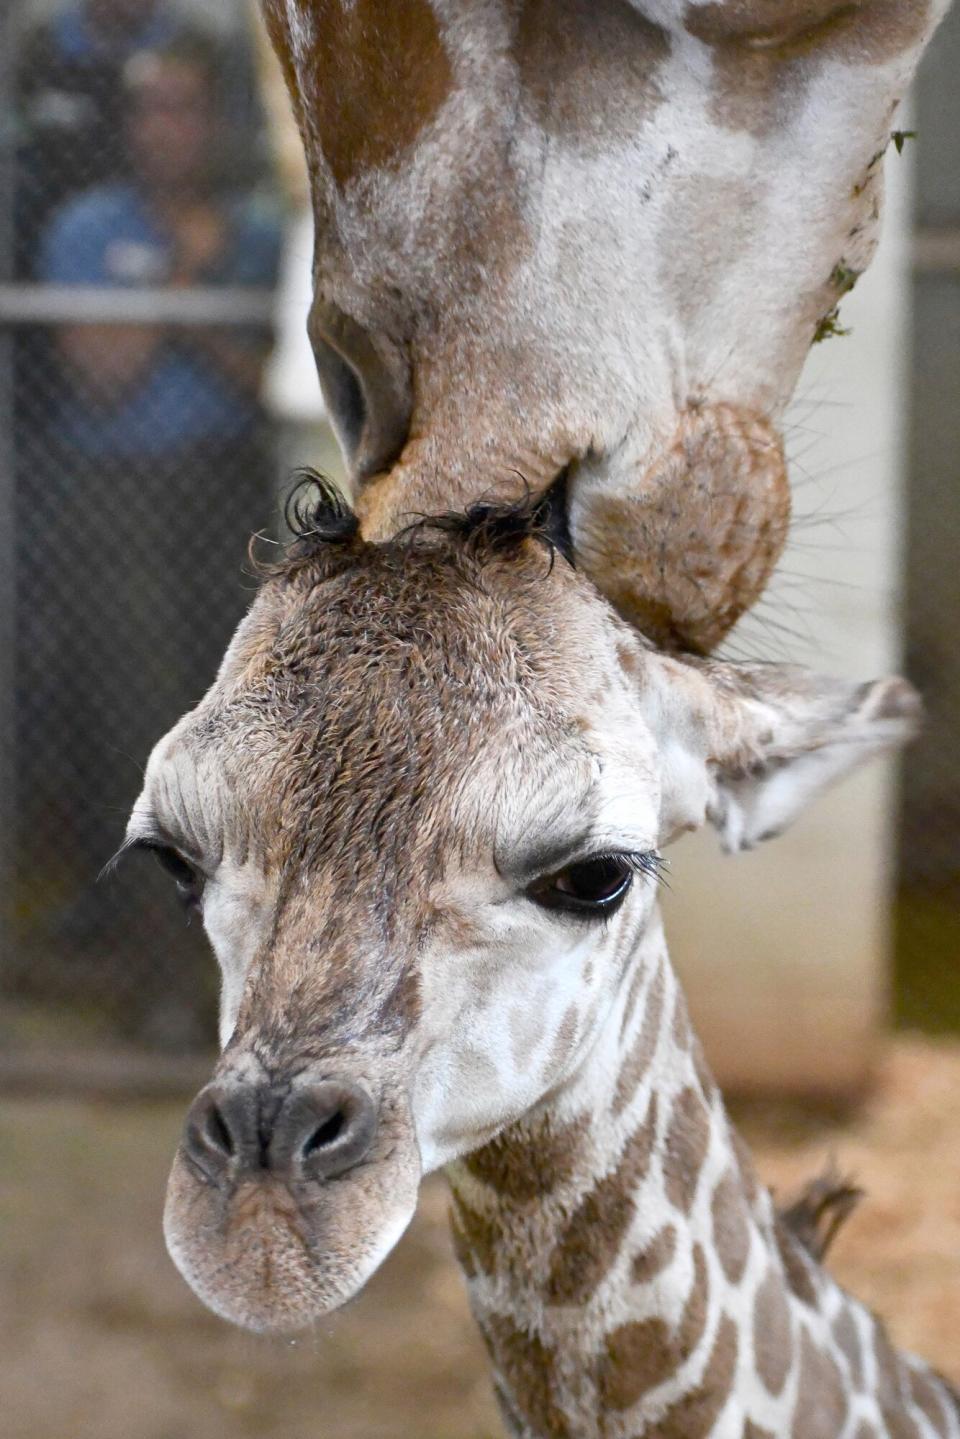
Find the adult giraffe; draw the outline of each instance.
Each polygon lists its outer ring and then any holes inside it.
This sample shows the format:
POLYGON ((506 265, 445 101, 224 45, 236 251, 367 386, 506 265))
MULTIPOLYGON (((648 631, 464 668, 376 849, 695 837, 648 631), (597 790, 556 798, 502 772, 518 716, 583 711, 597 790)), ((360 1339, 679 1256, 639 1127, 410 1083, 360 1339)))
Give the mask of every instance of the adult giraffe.
POLYGON ((707 652, 759 595, 778 557, 789 519, 789 490, 777 426, 812 340, 871 257, 877 239, 884 153, 899 101, 947 0, 634 0, 263 0, 267 22, 284 70, 306 150, 316 228, 311 334, 326 397, 355 482, 365 534, 387 537, 413 512, 436 512, 524 478, 538 491, 570 464, 569 521, 578 562, 623 615, 661 644, 707 652))

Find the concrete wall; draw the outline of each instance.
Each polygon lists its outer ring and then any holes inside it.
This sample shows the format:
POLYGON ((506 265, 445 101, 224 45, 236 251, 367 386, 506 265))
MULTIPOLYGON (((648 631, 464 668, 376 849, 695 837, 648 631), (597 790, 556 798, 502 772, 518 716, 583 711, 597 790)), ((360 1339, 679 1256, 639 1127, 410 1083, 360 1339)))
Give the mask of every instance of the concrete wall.
MULTIPOLYGON (((887 1011, 894 801, 892 763, 877 763, 819 802, 787 835, 752 853, 733 858, 721 855, 711 833, 684 840, 670 852, 672 871, 665 907, 673 957, 685 981, 694 1017, 719 1077, 729 1088, 854 1093, 867 1079, 887 1011)), ((787 421, 787 439, 794 490, 795 526, 777 578, 758 610, 741 624, 727 648, 731 658, 789 659, 862 680, 898 668, 901 634, 902 447, 908 377, 908 210, 909 148, 899 158, 891 146, 886 163, 888 193, 884 236, 875 263, 841 307, 841 320, 853 333, 814 346, 787 421)))

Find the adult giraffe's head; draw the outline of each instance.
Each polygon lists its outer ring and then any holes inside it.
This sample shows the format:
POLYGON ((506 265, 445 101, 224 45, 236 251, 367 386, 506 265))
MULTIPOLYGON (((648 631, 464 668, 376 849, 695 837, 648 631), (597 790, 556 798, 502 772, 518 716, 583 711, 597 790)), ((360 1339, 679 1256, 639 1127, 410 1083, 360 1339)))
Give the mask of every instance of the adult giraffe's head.
POLYGON ((738 666, 663 656, 640 638, 583 576, 532 532, 545 520, 535 512, 489 510, 436 523, 380 544, 360 539, 353 514, 325 499, 308 518, 288 560, 264 583, 207 696, 155 749, 129 828, 129 841, 156 850, 188 904, 199 909, 222 969, 221 1056, 212 1081, 194 1101, 171 1178, 165 1227, 173 1258, 201 1297, 223 1316, 257 1329, 300 1326, 356 1293, 411 1218, 421 1175, 474 1149, 571 1083, 651 955, 659 848, 709 817, 734 850, 779 832, 812 793, 912 728, 916 705, 910 688, 897 679, 856 687, 779 665, 738 666))
POLYGON ((761 592, 780 551, 789 519, 789 493, 777 425, 812 340, 870 258, 876 240, 885 152, 899 100, 947 0, 288 0, 264 0, 266 19, 285 72, 306 150, 316 225, 312 338, 328 403, 352 470, 365 535, 383 539, 414 514, 469 504, 492 482, 503 487, 517 471, 537 490, 571 462, 570 525, 578 561, 622 614, 663 645, 708 652, 761 592))

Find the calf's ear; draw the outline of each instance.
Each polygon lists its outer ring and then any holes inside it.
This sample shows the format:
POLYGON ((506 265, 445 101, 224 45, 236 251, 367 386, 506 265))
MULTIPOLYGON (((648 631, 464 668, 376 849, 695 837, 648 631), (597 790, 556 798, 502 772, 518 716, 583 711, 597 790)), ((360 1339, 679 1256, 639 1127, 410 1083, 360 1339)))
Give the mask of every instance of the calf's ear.
POLYGON ((741 665, 710 661, 676 660, 660 655, 654 668, 651 721, 660 744, 662 767, 661 843, 708 820, 719 830, 723 847, 730 852, 747 849, 784 831, 810 800, 872 756, 907 742, 919 728, 921 706, 917 694, 905 680, 893 677, 857 684, 820 675, 796 666, 773 664, 741 665))

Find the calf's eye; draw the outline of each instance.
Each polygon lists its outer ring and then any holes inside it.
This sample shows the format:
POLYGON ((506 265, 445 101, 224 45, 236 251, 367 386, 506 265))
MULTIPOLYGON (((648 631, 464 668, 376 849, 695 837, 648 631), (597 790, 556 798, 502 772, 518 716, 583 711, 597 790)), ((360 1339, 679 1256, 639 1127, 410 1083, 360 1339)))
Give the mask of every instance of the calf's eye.
POLYGON ((541 907, 589 916, 606 917, 615 912, 627 895, 636 872, 648 868, 647 856, 616 853, 591 856, 568 866, 554 874, 537 880, 527 890, 528 896, 541 907))
POLYGON ((162 845, 151 845, 151 851, 162 869, 174 879, 178 897, 187 909, 195 909, 199 907, 203 886, 203 879, 199 872, 173 848, 162 845))

